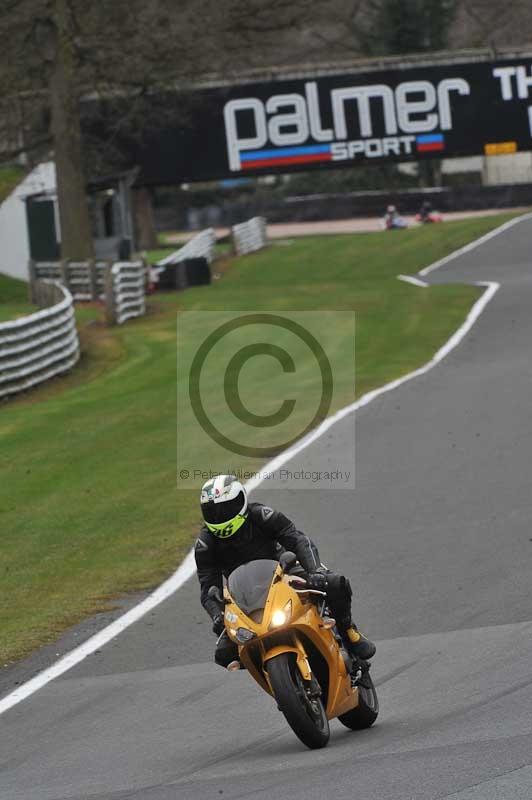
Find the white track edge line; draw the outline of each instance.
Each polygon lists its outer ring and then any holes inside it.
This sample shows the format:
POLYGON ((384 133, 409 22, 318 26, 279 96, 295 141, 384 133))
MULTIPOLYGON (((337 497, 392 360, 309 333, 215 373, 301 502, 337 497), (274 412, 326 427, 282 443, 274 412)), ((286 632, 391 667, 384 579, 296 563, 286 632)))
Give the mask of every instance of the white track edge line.
MULTIPOLYGON (((33 694, 51 681, 77 665, 96 650, 102 647, 174 593, 191 578, 195 571, 194 551, 191 550, 177 570, 149 596, 116 620, 34 677, 0 700, 0 715, 33 694)), ((488 288, 471 309, 465 321, 450 338, 425 365, 412 372, 362 396, 359 400, 345 407, 323 422, 317 429, 291 448, 270 461, 264 468, 264 472, 273 472, 321 436, 336 423, 359 408, 367 405, 378 397, 429 371, 448 355, 461 341, 471 328, 499 288, 499 284, 494 282, 480 282, 477 284, 488 288)), ((263 482, 260 477, 247 482, 246 487, 250 492, 263 482)))
POLYGON ((400 274, 396 277, 401 281, 423 288, 428 288, 429 284, 419 279, 414 276, 400 274))
POLYGON ((506 222, 477 239, 454 251, 448 255, 424 268, 419 271, 417 275, 424 276, 428 274, 455 259, 473 250, 519 223, 526 220, 532 219, 532 212, 528 212, 506 222))
MULTIPOLYGON (((195 571, 194 551, 191 550, 177 570, 150 595, 119 618, 0 700, 0 715, 36 692, 50 682, 75 666, 96 650, 102 647, 174 593, 191 578, 195 571)), ((264 467, 263 472, 273 472, 317 439, 331 427, 350 413, 367 405, 378 397, 429 371, 448 355, 461 341, 469 331, 501 285, 495 282, 476 282, 480 286, 486 286, 486 290, 471 309, 465 321, 425 365, 410 373, 364 395, 357 402, 345 407, 323 422, 320 426, 291 448, 275 458, 264 467)), ((466 251, 470 250, 521 221, 532 218, 531 212, 508 222, 483 237, 419 272, 420 276, 439 267, 466 251)), ((262 479, 256 478, 246 482, 246 487, 250 492, 262 483, 262 479)))
POLYGON ((141 602, 80 645, 72 650, 49 667, 42 671, 0 700, 0 715, 12 707, 33 694, 48 683, 72 668, 106 644, 170 596, 186 582, 194 573, 196 568, 193 550, 191 550, 175 572, 152 593, 141 602))
MULTIPOLYGON (((469 331, 501 285, 495 282, 479 282, 475 285, 487 287, 487 289, 472 307, 466 319, 450 338, 435 354, 430 361, 421 367, 407 374, 363 395, 360 399, 336 412, 302 440, 269 462, 263 469, 266 474, 275 471, 321 436, 335 424, 346 416, 367 405, 379 396, 395 389, 407 382, 428 372, 442 360, 457 346, 469 331)), ((247 482, 246 487, 250 492, 262 483, 262 478, 258 477, 247 482)))

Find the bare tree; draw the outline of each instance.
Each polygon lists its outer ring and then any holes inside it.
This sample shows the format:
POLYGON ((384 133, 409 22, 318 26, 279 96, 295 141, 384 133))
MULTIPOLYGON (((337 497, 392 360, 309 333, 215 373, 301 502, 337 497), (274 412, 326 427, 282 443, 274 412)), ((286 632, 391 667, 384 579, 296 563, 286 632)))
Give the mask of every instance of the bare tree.
POLYGON ((490 47, 495 50, 502 47, 526 45, 532 43, 532 17, 530 0, 509 0, 502 4, 496 0, 325 0, 317 4, 308 22, 308 30, 313 46, 309 48, 308 58, 316 61, 350 57, 374 56, 433 51, 439 49, 456 49, 480 47, 490 47))
MULTIPOLYGON (((120 147, 125 139, 140 139, 155 125, 164 125, 168 109, 161 105, 156 115, 146 119, 145 109, 153 109, 153 96, 160 91, 176 91, 209 74, 237 75, 246 67, 278 63, 278 39, 284 30, 293 34, 311 0, 270 0, 267 5, 257 0, 176 0, 116 0, 112 2, 77 0, 6 0, 0 12, 0 38, 5 45, 0 56, 0 108, 3 112, 5 148, 10 155, 22 150, 40 155, 51 148, 56 162, 63 258, 86 258, 94 253, 85 190, 87 178, 106 166, 119 164, 125 159, 120 147), (107 135, 104 145, 97 136, 95 149, 80 122, 83 108, 91 107, 105 117, 107 135)), ((185 112, 174 103, 170 112, 175 116, 185 112)))
POLYGON ((489 47, 495 52, 501 47, 526 44, 532 42, 532 12, 530 0, 508 0, 503 4, 494 0, 461 0, 451 34, 452 43, 457 47, 489 47))
POLYGON ((66 0, 55 0, 49 8, 49 15, 37 21, 35 33, 41 45, 40 50, 47 78, 50 114, 50 129, 54 144, 58 201, 62 236, 61 248, 63 258, 81 259, 90 258, 94 255, 89 214, 85 193, 86 182, 82 164, 81 129, 78 108, 79 99, 76 86, 75 22, 71 8, 66 0))
MULTIPOLYGON (((244 70, 351 57, 421 51, 457 46, 519 44, 532 37, 532 16, 529 12, 530 0, 510 0, 502 7, 494 0, 325 0, 316 4, 309 0, 219 0, 136 0, 4 0, 0 10, 0 157, 13 157, 22 152, 35 160, 52 152, 56 160, 63 257, 82 258, 93 253, 85 189, 87 178, 112 169, 131 166, 131 156, 139 142, 148 141, 154 128, 169 126, 186 117, 185 88, 218 76, 238 80, 244 70), (173 102, 154 102, 166 92, 173 102), (458 13, 449 29, 455 5, 458 13)), ((149 196, 142 196, 142 205, 148 214, 149 196)))
POLYGON ((316 42, 335 50, 337 54, 344 57, 397 55, 438 50, 447 46, 449 29, 455 13, 457 0, 351 0, 347 2, 337 2, 331 1, 329 12, 334 7, 337 13, 330 15, 331 22, 323 28, 314 30, 314 37, 316 42))

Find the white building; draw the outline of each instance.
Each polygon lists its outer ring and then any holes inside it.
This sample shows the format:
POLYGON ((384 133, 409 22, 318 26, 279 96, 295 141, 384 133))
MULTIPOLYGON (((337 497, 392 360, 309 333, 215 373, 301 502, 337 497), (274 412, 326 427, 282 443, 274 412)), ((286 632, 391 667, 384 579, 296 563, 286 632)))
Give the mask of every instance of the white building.
MULTIPOLYGON (((30 256, 30 249, 26 202, 27 197, 38 195, 54 197, 56 185, 55 166, 53 162, 47 162, 37 166, 33 170, 0 205, 0 273, 23 280, 28 280, 28 263, 30 256)), ((57 201, 54 201, 55 220, 56 230, 59 230, 59 220, 57 210, 57 201)))
MULTIPOLYGON (((24 280, 29 280, 28 263, 31 256, 38 261, 55 261, 60 259, 60 245, 61 241, 59 211, 56 189, 56 171, 54 162, 47 162, 39 165, 24 179, 0 206, 0 273, 24 280)), ((94 240, 95 256, 99 259, 128 258, 134 246, 134 231, 132 205, 132 188, 135 180, 136 169, 93 180, 88 184, 87 195, 94 240)))

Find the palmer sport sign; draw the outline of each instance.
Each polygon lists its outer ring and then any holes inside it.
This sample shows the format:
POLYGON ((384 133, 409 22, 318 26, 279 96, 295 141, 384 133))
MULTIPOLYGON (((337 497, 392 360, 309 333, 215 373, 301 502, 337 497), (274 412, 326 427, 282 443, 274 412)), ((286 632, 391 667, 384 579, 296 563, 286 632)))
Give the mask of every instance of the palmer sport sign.
POLYGON ((440 64, 432 67, 410 67, 258 83, 204 90, 194 94, 186 129, 167 130, 140 155, 145 181, 155 183, 237 177, 275 172, 451 156, 509 153, 532 149, 532 57, 506 60, 440 64))
POLYGON ((330 88, 326 97, 320 99, 317 81, 305 82, 302 94, 295 92, 271 95, 265 102, 256 97, 229 100, 224 107, 224 118, 228 163, 232 172, 305 164, 410 156, 417 152, 442 152, 445 148, 444 132, 453 130, 452 105, 455 96, 467 96, 470 92, 470 85, 463 78, 447 78, 435 84, 427 80, 413 80, 401 82, 396 86, 379 83, 330 88), (249 121, 245 120, 246 111, 253 118, 249 121), (245 135, 252 128, 253 135, 245 135))

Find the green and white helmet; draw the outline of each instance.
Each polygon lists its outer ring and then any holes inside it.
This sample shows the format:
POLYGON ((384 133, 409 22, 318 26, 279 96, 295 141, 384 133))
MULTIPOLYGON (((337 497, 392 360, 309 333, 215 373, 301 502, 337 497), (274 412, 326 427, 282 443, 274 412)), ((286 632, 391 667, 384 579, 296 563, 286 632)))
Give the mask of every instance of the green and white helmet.
POLYGON ((246 490, 234 475, 218 475, 204 483, 201 492, 201 509, 206 526, 214 535, 220 538, 227 538, 233 535, 242 525, 246 521, 248 503, 246 490))

